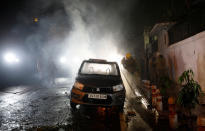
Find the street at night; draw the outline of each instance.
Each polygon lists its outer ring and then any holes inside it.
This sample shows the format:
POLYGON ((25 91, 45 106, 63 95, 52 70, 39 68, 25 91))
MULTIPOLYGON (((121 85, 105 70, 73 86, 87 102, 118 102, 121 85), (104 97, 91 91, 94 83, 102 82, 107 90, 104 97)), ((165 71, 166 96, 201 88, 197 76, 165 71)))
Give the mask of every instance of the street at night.
POLYGON ((0 5, 0 131, 205 131, 205 13, 205 0, 158 0, 152 1, 146 0, 30 0, 1 0, 0 5))
MULTIPOLYGON (((117 130, 126 130, 126 120, 122 117, 126 117, 125 111, 138 111, 133 108, 128 101, 129 98, 133 105, 134 104, 140 107, 140 110, 145 113, 140 114, 136 113, 135 116, 131 116, 129 121, 130 125, 130 130, 151 130, 150 123, 147 123, 141 115, 147 115, 145 109, 142 104, 138 102, 134 102, 130 99, 136 99, 132 93, 129 86, 125 80, 127 92, 129 97, 126 100, 124 112, 119 112, 114 109, 110 108, 106 109, 106 108, 93 107, 79 106, 76 111, 73 111, 70 106, 70 90, 73 83, 73 79, 58 78, 56 80, 56 84, 51 87, 35 86, 29 86, 23 85, 4 88, 0 90, 1 98, 0 96, 1 107, 0 114, 1 126, 0 130, 64 130, 75 130, 79 131, 88 130, 98 130, 102 131, 117 130)), ((151 122, 151 116, 148 120, 151 122)))

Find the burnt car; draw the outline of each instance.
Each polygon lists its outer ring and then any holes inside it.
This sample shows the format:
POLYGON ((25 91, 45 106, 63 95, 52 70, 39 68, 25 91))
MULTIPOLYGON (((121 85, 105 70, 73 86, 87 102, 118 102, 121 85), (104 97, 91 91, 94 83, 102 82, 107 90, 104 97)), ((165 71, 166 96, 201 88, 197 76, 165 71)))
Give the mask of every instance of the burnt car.
POLYGON ((108 62, 105 60, 94 59, 90 59, 82 62, 75 82, 73 86, 71 91, 71 95, 70 104, 73 109, 75 109, 77 104, 82 105, 100 106, 103 107, 116 107, 121 110, 123 109, 125 98, 125 88, 122 81, 118 64, 115 62, 108 62))

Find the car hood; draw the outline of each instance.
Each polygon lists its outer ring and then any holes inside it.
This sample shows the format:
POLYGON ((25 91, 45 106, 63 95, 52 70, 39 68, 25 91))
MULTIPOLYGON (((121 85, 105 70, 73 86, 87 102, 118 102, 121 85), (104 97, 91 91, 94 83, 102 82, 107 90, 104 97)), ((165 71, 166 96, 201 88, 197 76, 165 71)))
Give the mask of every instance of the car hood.
POLYGON ((106 76, 79 76, 76 78, 76 82, 77 81, 85 85, 86 86, 90 86, 105 87, 117 85, 122 83, 122 81, 120 77, 106 76))

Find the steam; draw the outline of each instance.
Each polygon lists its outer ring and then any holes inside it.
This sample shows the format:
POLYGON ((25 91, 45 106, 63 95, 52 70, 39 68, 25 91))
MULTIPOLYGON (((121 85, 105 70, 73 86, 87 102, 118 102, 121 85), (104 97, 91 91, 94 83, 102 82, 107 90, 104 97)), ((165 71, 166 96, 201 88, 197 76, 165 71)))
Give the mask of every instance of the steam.
POLYGON ((70 17, 72 22, 72 30, 71 30, 69 35, 64 41, 65 48, 65 52, 68 52, 66 56, 70 56, 71 60, 71 62, 73 58, 73 62, 70 65, 71 68, 76 70, 77 65, 79 65, 82 60, 88 59, 90 58, 105 59, 113 61, 119 61, 120 57, 122 56, 119 51, 117 47, 119 47, 121 43, 119 42, 123 41, 122 32, 121 33, 122 26, 121 19, 117 18, 117 14, 116 13, 108 12, 106 13, 112 13, 112 16, 111 14, 107 14, 101 10, 97 8, 98 6, 93 4, 93 3, 87 1, 77 0, 72 2, 65 0, 64 3, 65 8, 66 12, 70 17))
POLYGON ((28 26, 33 23, 27 22, 31 19, 30 15, 28 18, 28 15, 33 14, 33 17, 39 17, 39 22, 33 27, 32 31, 28 30, 28 32, 34 32, 29 34, 26 38, 25 42, 30 48, 35 55, 36 49, 40 51, 38 58, 43 59, 43 63, 45 68, 42 70, 48 70, 50 67, 50 61, 57 62, 59 61, 60 56, 64 56, 68 59, 68 63, 65 65, 67 69, 71 74, 75 74, 80 66, 80 64, 83 60, 91 58, 104 59, 111 61, 115 61, 120 62, 123 55, 129 50, 124 48, 126 43, 125 36, 125 27, 124 14, 126 14, 129 6, 127 0, 112 0, 114 1, 107 0, 103 1, 99 0, 53 0, 45 1, 41 0, 37 0, 28 3, 28 9, 30 6, 34 6, 39 7, 27 14, 24 13, 20 15, 20 20, 25 22, 23 24, 28 26))

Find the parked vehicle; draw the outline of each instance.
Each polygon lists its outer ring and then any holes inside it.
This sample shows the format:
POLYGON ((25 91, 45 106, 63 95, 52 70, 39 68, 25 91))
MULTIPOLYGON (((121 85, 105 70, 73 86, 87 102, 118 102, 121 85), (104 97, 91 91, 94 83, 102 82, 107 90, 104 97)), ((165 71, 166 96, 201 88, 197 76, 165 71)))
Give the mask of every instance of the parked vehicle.
POLYGON ((108 62, 105 60, 94 59, 90 59, 82 62, 82 63, 79 70, 78 75, 71 91, 71 97, 70 104, 73 109, 75 109, 77 104, 84 105, 112 107, 115 106, 119 108, 119 109, 123 109, 125 98, 125 88, 122 81, 118 64, 115 62, 108 62))

